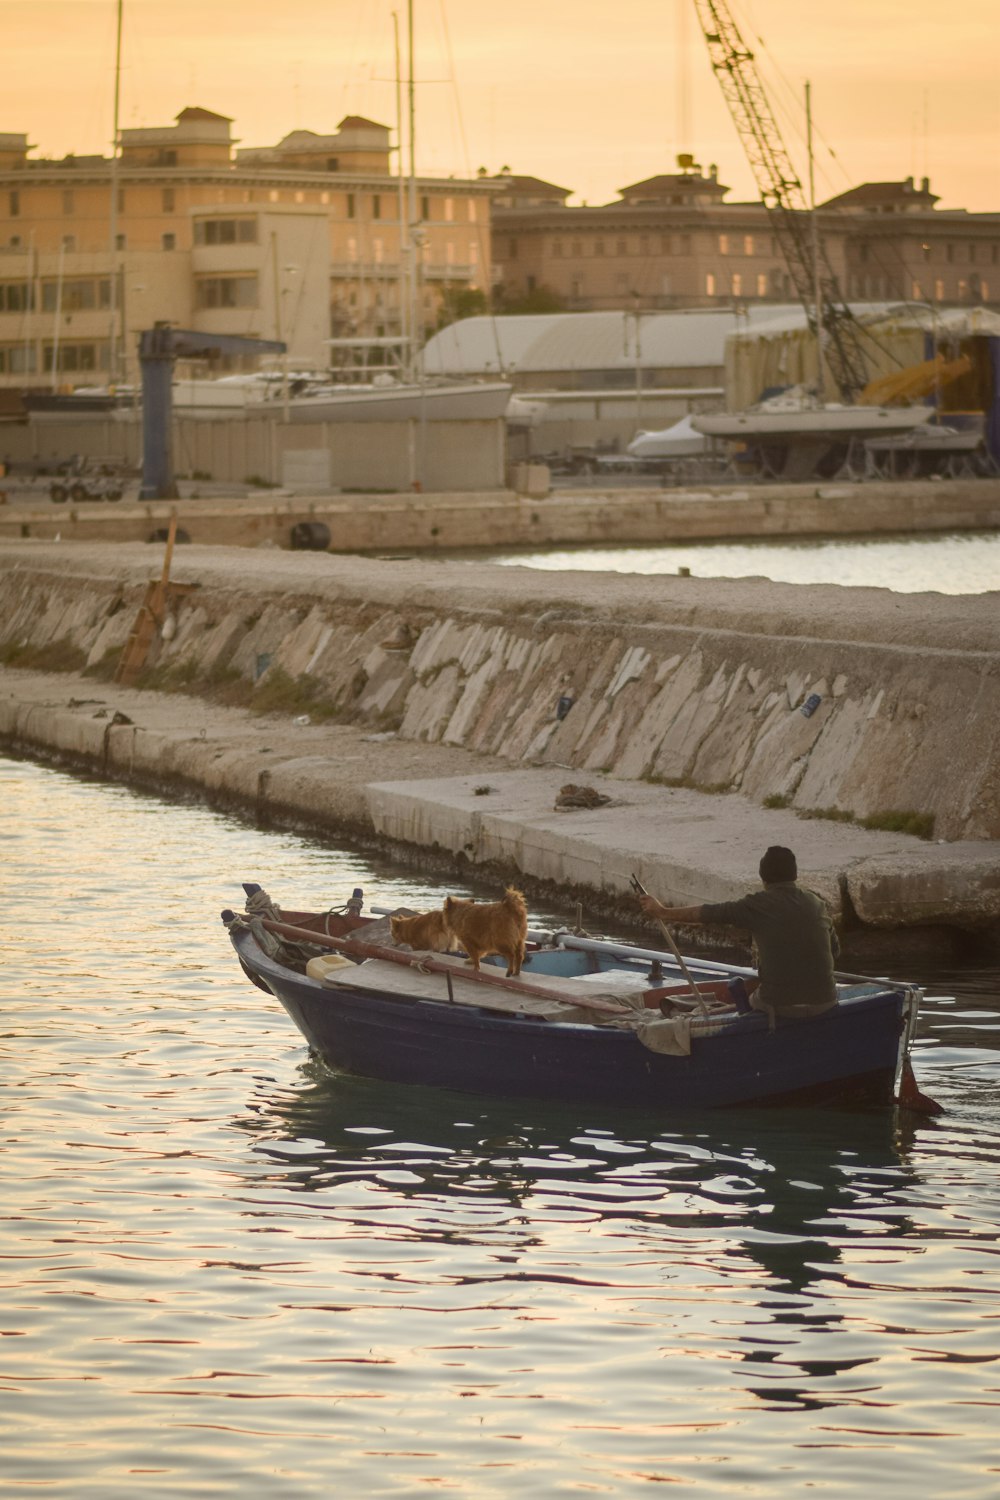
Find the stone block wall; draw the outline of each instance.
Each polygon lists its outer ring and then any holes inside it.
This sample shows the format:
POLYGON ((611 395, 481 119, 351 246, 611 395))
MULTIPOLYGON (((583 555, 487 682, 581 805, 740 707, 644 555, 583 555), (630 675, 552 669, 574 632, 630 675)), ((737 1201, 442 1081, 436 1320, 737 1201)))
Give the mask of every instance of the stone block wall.
MULTIPOLYGON (((686 786, 831 816, 863 818, 904 811, 933 819, 934 836, 944 840, 1000 837, 1000 644, 991 600, 892 595, 882 590, 800 589, 754 580, 740 583, 532 573, 528 570, 184 548, 183 576, 201 585, 178 603, 170 639, 156 642, 146 683, 212 695, 222 680, 241 685, 248 702, 279 674, 302 688, 300 711, 358 722, 402 738, 478 750, 518 765, 557 765, 567 772, 686 786)), ((141 548, 59 550, 38 546, 0 549, 0 652, 15 663, 19 642, 41 648, 70 643, 94 669, 121 650, 145 587, 141 548)))

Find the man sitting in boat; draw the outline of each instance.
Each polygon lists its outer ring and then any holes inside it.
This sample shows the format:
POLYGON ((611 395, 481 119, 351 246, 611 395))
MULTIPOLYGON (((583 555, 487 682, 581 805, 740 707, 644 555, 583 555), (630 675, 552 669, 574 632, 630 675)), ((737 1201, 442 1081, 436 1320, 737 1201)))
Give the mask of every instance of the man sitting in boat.
POLYGON ((797 885, 797 862, 794 852, 781 846, 770 846, 762 858, 758 871, 764 888, 733 901, 686 907, 666 907, 649 894, 639 897, 643 913, 664 922, 725 926, 749 930, 754 940, 760 984, 749 1002, 775 1019, 794 1019, 818 1014, 838 1003, 833 967, 840 948, 826 905, 818 895, 797 885))

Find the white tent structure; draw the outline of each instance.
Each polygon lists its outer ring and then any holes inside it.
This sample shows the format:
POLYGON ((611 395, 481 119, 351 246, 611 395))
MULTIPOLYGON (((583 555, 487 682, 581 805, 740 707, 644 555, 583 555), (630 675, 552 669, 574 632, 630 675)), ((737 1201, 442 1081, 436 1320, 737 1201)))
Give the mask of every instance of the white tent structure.
POLYGON ((429 376, 510 378, 521 391, 627 389, 635 384, 637 372, 644 387, 721 387, 727 338, 787 310, 771 305, 747 310, 715 309, 645 312, 619 311, 473 317, 451 324, 431 337, 423 352, 424 372, 429 376))

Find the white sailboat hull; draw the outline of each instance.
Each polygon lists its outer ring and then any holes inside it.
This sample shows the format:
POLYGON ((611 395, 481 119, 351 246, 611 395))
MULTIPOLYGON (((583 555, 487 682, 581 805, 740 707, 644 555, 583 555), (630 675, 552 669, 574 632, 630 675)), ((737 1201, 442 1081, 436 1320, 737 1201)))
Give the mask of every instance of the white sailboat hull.
POLYGON ((738 413, 701 414, 692 418, 692 427, 705 435, 735 441, 766 440, 827 443, 834 439, 865 439, 904 433, 927 421, 932 414, 932 409, 924 406, 903 408, 827 405, 814 407, 778 409, 751 409, 738 413))
MULTIPOLYGON (((359 422, 462 420, 490 420, 503 417, 511 394, 511 384, 503 382, 457 382, 453 384, 408 385, 399 387, 347 389, 304 397, 289 402, 289 415, 294 422, 344 421, 359 422)), ((269 403, 269 411, 274 411, 276 403, 269 403)))

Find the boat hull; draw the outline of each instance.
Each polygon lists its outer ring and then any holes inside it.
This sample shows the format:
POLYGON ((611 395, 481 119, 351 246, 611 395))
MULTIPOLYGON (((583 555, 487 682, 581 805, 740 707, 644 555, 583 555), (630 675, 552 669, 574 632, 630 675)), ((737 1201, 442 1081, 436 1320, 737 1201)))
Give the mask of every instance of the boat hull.
POLYGON ((740 413, 700 414, 692 419, 692 427, 705 435, 734 441, 767 440, 825 443, 835 439, 868 439, 907 432, 928 420, 932 413, 929 407, 902 408, 845 406, 764 411, 750 410, 740 413))
POLYGON ((847 1001, 822 1016, 769 1028, 760 1013, 740 1017, 712 1036, 693 1038, 690 1056, 673 1056, 650 1051, 632 1032, 494 1013, 470 1007, 351 988, 349 969, 343 982, 320 984, 267 958, 247 931, 230 934, 247 976, 279 1001, 315 1053, 334 1069, 396 1083, 418 1083, 473 1093, 672 1110, 726 1107, 754 1102, 824 1102, 833 1098, 883 1106, 892 1100, 905 1022, 905 992, 888 990, 862 1000, 847 1001))

